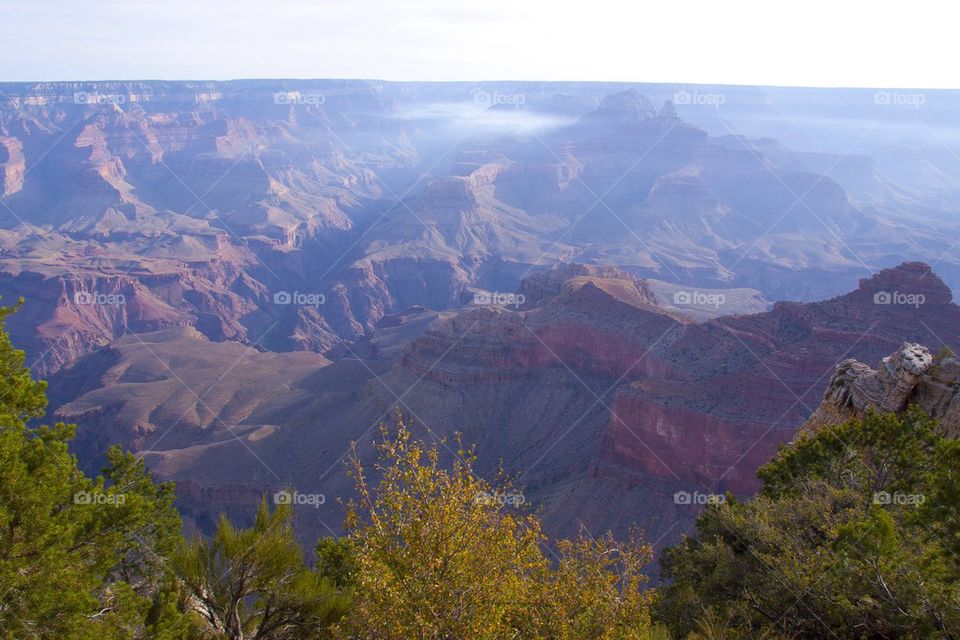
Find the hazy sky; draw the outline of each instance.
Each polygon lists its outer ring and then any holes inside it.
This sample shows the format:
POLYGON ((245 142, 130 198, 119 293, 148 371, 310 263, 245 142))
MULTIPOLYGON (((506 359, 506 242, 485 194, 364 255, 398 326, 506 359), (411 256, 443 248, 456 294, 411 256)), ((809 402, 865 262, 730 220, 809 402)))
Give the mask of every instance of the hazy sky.
POLYGON ((207 79, 268 77, 454 80, 459 79, 603 80, 872 87, 959 87, 954 2, 911 1, 807 0, 803 2, 736 0, 592 0, 580 2, 521 0, 0 0, 0 81, 136 78, 207 79))

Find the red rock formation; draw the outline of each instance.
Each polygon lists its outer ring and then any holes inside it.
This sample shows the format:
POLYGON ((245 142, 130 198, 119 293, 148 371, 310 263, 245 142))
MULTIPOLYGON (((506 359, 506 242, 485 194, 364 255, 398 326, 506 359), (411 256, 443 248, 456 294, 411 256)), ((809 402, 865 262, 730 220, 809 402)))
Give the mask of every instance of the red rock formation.
POLYGON ((665 404, 637 389, 629 387, 618 392, 613 404, 608 428, 601 445, 601 459, 643 474, 718 491, 729 490, 744 493, 757 488, 754 471, 769 460, 777 445, 791 439, 792 429, 785 425, 773 429, 767 422, 754 419, 747 415, 740 419, 723 418, 680 406, 665 404))
MULTIPOLYGON (((518 475, 530 501, 538 504, 552 532, 576 534, 576 513, 593 529, 622 531, 639 522, 653 539, 677 534, 692 521, 697 509, 673 502, 675 491, 747 493, 756 487, 754 472, 813 413, 838 360, 881 357, 906 340, 933 342, 932 332, 955 344, 960 341, 960 313, 937 277, 919 265, 907 264, 864 281, 856 292, 815 304, 781 303, 769 312, 696 323, 653 305, 645 283, 619 270, 571 265, 533 277, 520 289, 531 297, 520 308, 491 304, 440 316, 412 309, 415 328, 399 313, 375 331, 383 339, 338 349, 331 365, 310 361, 311 354, 250 354, 250 364, 230 372, 208 403, 237 426, 242 443, 223 431, 185 389, 169 390, 166 370, 130 337, 109 351, 120 351, 120 362, 89 355, 78 370, 60 373, 54 385, 78 386, 81 395, 60 409, 58 416, 81 421, 80 438, 96 449, 99 435, 143 448, 153 435, 190 410, 158 447, 144 453, 159 478, 195 480, 203 489, 190 494, 191 510, 202 517, 216 511, 218 491, 242 496, 252 477, 269 488, 285 482, 330 496, 349 496, 350 484, 339 472, 338 460, 352 439, 361 442, 363 456, 371 456, 371 429, 395 407, 414 415, 423 438, 463 433, 463 441, 477 444, 484 471, 494 472, 499 463, 518 475), (931 302, 920 306, 874 303, 874 295, 892 286, 901 292, 924 290, 931 302), (282 377, 270 388, 249 379, 250 366, 269 371, 283 357, 282 377), (80 381, 87 378, 107 379, 103 389, 87 389, 80 381)), ((198 363, 218 353, 228 364, 237 345, 219 344, 191 350, 198 363)), ((182 340, 159 341, 153 348, 166 358, 192 353, 182 340)), ((332 500, 315 514, 335 528, 341 519, 332 500)), ((185 363, 190 385, 210 377, 200 365, 185 363)), ((312 537, 322 530, 315 520, 303 525, 312 537)))
POLYGON ((598 375, 629 380, 640 377, 662 375, 669 370, 668 364, 654 354, 642 357, 657 338, 689 321, 658 308, 645 284, 629 274, 613 268, 600 269, 571 265, 532 278, 520 288, 531 296, 528 304, 544 303, 527 311, 516 312, 500 306, 487 306, 461 315, 412 344, 401 361, 401 365, 420 375, 452 385, 486 381, 504 380, 543 367, 570 368, 582 375, 598 375))
POLYGON ((949 290, 925 265, 907 263, 863 281, 857 291, 818 304, 780 303, 770 313, 724 318, 697 325, 655 306, 645 284, 620 271, 571 265, 530 277, 520 289, 526 297, 524 311, 491 305, 460 315, 409 345, 399 365, 411 374, 453 389, 467 386, 482 396, 484 387, 508 384, 537 385, 538 372, 555 368, 585 379, 604 379, 618 386, 608 405, 611 409, 593 473, 598 477, 628 469, 627 478, 652 477, 745 494, 757 488, 754 472, 812 413, 837 361, 851 354, 883 354, 904 339, 941 335, 953 340, 960 336, 960 309, 952 304, 949 290), (890 304, 883 304, 883 291, 925 295, 924 304, 911 307, 902 296, 890 304))
POLYGON ((770 313, 721 319, 690 327, 665 358, 677 362, 676 377, 638 382, 617 392, 601 458, 661 478, 676 478, 716 489, 747 493, 757 487, 753 474, 758 466, 770 458, 778 444, 789 440, 816 407, 836 364, 851 353, 877 359, 905 340, 960 340, 960 308, 952 304, 950 290, 923 264, 909 262, 862 281, 857 291, 821 303, 777 305, 770 313), (919 298, 895 297, 887 304, 884 293, 925 296, 918 306, 906 303, 919 298))

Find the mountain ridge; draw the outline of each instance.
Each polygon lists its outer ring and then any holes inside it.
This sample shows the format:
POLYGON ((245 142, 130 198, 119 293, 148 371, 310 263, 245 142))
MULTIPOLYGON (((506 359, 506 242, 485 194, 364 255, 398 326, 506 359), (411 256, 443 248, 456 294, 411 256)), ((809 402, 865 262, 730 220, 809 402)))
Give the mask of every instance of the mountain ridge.
MULTIPOLYGON (((704 113, 675 99, 690 88, 649 85, 481 83, 477 85, 283 80, 277 81, 0 84, 0 162, 4 183, 0 226, 13 235, 0 254, 0 294, 36 305, 29 323, 13 319, 14 338, 27 349, 38 373, 47 376, 124 333, 190 323, 213 339, 255 344, 265 335, 268 349, 324 351, 370 334, 383 316, 415 304, 453 309, 470 288, 515 292, 524 276, 565 260, 610 265, 685 287, 758 289, 765 298, 818 298, 901 255, 944 259, 941 268, 954 273, 941 230, 931 231, 934 205, 888 181, 832 172, 832 163, 790 149, 773 138, 713 134, 690 118, 704 113), (102 279, 110 271, 122 280, 120 287, 170 307, 160 325, 73 305, 68 294, 80 279, 86 290, 116 287, 102 279), (276 307, 274 294, 295 291, 322 294, 329 304, 311 308, 276 307), (186 282, 182 292, 154 284, 149 272, 186 282), (510 104, 484 104, 489 96, 520 96, 510 104), (848 186, 873 203, 867 208, 846 195, 848 186), (30 272, 51 280, 40 292, 30 272), (884 205, 885 194, 897 192, 899 200, 884 205), (793 209, 805 215, 778 218, 793 209), (895 221, 909 213, 910 225, 895 221)), ((731 91, 726 109, 756 93, 731 91)))
MULTIPOLYGON (((941 297, 924 306, 874 304, 873 289, 895 283, 902 291, 918 281, 929 291, 945 291, 945 285, 927 269, 908 263, 867 280, 850 294, 818 303, 781 303, 764 313, 698 322, 652 303, 641 280, 619 269, 570 265, 530 277, 521 289, 531 295, 522 305, 480 304, 444 315, 417 309, 384 325, 382 345, 343 345, 333 362, 306 372, 293 395, 257 393, 247 400, 254 412, 233 427, 206 431, 179 424, 176 437, 162 447, 140 452, 160 478, 188 481, 187 510, 198 523, 211 523, 220 507, 239 513, 258 499, 258 491, 282 482, 333 497, 350 495, 336 459, 355 440, 362 456, 372 455, 373 428, 397 409, 410 415, 422 436, 431 439, 460 431, 465 442, 476 443, 483 473, 494 473, 499 464, 519 474, 530 503, 540 505, 546 525, 559 533, 571 531, 570 510, 589 515, 591 525, 621 531, 638 524, 655 538, 671 539, 691 523, 697 509, 673 502, 676 491, 751 493, 756 487, 755 470, 814 413, 836 363, 848 357, 879 358, 905 341, 933 341, 929 328, 956 344, 960 339, 960 308, 941 297), (222 505, 210 496, 233 495, 222 505), (399 343, 386 336, 391 332, 404 336, 399 343)), ((123 415, 123 408, 100 414, 79 411, 126 401, 115 384, 81 394, 57 410, 57 416, 79 418, 78 443, 101 431, 130 446, 136 439, 103 423, 106 415, 123 415)), ((314 514, 300 513, 297 526, 308 535, 317 533, 317 519, 336 530, 341 516, 333 502, 314 514)), ((197 400, 181 389, 169 401, 162 393, 153 401, 191 411, 197 400)), ((165 353, 190 352, 175 339, 163 347, 165 353)), ((231 372, 223 382, 227 391, 237 384, 231 372)), ((88 355, 71 375, 81 378, 88 355)), ((296 354, 272 355, 279 364, 296 354)), ((169 381, 142 381, 143 388, 169 381)))

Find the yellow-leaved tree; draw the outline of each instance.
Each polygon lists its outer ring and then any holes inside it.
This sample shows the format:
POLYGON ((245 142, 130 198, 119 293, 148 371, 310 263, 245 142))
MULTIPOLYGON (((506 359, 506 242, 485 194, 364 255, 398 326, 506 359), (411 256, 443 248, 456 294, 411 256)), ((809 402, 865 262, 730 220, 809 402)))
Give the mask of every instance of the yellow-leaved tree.
POLYGON ((355 554, 356 605, 342 627, 343 637, 385 640, 496 639, 607 640, 654 638, 649 616, 650 592, 641 590, 645 580, 641 570, 652 554, 648 545, 618 543, 609 535, 594 539, 583 533, 579 539, 555 543, 556 552, 547 552, 549 545, 537 518, 522 512, 523 496, 501 475, 492 485, 474 474, 474 453, 459 446, 449 470, 443 465, 437 448, 415 440, 402 419, 394 432, 383 428, 376 482, 370 480, 355 450, 349 463, 359 496, 350 506, 347 524, 355 554))

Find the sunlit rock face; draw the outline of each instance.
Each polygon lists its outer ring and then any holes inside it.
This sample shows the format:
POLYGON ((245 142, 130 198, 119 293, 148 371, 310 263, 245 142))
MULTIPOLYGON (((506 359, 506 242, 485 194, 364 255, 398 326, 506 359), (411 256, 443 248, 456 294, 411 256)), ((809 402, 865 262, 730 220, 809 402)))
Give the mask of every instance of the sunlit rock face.
POLYGON ((882 359, 876 369, 854 359, 845 360, 837 366, 819 407, 803 427, 803 431, 815 431, 826 426, 838 424, 850 419, 861 418, 870 411, 881 413, 901 413, 914 405, 939 421, 941 428, 954 437, 960 434, 960 362, 950 350, 934 354, 925 346, 913 343, 904 343, 898 350, 882 359))

